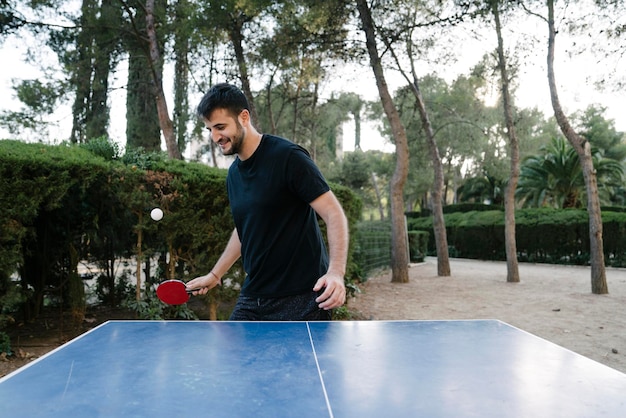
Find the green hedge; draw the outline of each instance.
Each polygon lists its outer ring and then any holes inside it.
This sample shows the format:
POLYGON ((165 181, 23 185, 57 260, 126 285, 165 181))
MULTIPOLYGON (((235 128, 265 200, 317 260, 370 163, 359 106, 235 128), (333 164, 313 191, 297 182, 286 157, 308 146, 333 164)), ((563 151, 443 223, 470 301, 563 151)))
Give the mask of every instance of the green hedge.
MULTIPOLYGON (((585 210, 569 209, 564 210, 544 208, 540 209, 520 209, 516 211, 516 242, 519 261, 587 265, 589 261, 589 225, 588 215, 585 210)), ((504 229, 504 212, 500 210, 485 211, 455 212, 445 215, 447 236, 451 256, 466 258, 489 260, 505 260, 504 229)), ((603 242, 607 266, 626 267, 626 213, 618 210, 611 211, 607 210, 602 212, 603 224, 603 242)), ((411 218, 408 222, 408 230, 432 232, 432 218, 411 218)), ((430 255, 435 253, 434 236, 430 236, 428 246, 430 255)))
MULTIPOLYGON (((459 203, 457 204, 452 204, 443 206, 442 211, 445 214, 460 212, 481 211, 503 210, 502 206, 484 204, 482 203, 459 203)), ((428 217, 432 216, 432 212, 429 208, 425 208, 419 212, 413 211, 404 213, 408 219, 428 217)))
POLYGON ((423 262, 428 252, 428 245, 430 233, 426 231, 408 231, 408 237, 410 260, 412 262, 423 262))
MULTIPOLYGON (((0 304, 7 306, 6 300, 10 294, 12 311, 17 311, 16 301, 24 301, 19 308, 28 317, 36 317, 45 300, 58 300, 65 307, 78 310, 86 295, 76 294, 77 262, 84 260, 100 267, 97 292, 100 299, 113 305, 120 303, 117 265, 124 259, 135 258, 140 237, 142 257, 159 257, 158 271, 148 271, 148 285, 153 284, 168 276, 166 272, 179 278, 189 277, 209 270, 222 252, 233 228, 225 185, 226 170, 213 168, 202 164, 168 159, 162 154, 128 154, 121 159, 115 159, 115 153, 90 152, 87 147, 63 145, 53 146, 4 140, 0 142, 0 239, 0 304), (166 216, 159 222, 150 220, 149 213, 154 206, 162 208, 166 216), (22 299, 15 296, 15 288, 20 290, 22 299), (173 253, 176 263, 168 263, 173 253), (108 159, 97 155, 110 155, 108 159)), ((347 214, 352 229, 361 213, 361 202, 349 189, 336 185, 331 185, 347 214)), ((354 237, 351 241, 347 279, 352 280, 358 276, 358 269, 353 260, 354 237)), ((242 280, 243 275, 239 266, 231 275, 235 281, 242 280)))

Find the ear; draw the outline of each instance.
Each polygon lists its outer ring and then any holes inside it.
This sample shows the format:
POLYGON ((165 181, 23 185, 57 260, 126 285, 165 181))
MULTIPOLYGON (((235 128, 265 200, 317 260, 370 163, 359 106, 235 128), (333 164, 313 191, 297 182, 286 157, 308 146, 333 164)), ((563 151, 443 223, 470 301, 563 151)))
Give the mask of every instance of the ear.
POLYGON ((238 116, 239 121, 242 126, 248 126, 251 122, 250 112, 246 109, 243 109, 238 116))

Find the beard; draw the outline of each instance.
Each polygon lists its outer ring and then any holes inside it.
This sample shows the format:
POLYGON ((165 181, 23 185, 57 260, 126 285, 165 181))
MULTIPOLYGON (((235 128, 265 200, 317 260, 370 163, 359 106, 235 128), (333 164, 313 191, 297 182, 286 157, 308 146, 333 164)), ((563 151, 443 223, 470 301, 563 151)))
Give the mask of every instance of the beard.
POLYGON ((236 120, 237 129, 234 135, 226 140, 231 143, 229 148, 220 147, 221 151, 223 155, 230 155, 239 154, 243 146, 244 141, 245 131, 242 125, 236 120))

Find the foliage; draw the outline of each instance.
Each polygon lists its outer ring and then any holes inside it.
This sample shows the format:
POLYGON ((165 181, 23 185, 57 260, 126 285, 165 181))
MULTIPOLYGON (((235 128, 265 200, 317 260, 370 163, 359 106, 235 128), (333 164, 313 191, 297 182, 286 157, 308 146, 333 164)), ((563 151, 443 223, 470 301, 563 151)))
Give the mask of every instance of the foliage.
POLYGON ((425 231, 408 231, 408 235, 410 256, 410 262, 423 262, 428 252, 429 233, 425 231))
MULTIPOLYGON (((176 107, 173 114, 179 131, 179 145, 196 138, 185 134, 187 104, 181 97, 192 96, 216 81, 229 80, 245 87, 252 81, 258 91, 246 91, 258 106, 260 127, 293 139, 308 148, 320 166, 332 174, 331 181, 352 188, 362 199, 366 214, 384 219, 389 202, 388 195, 394 155, 347 155, 343 162, 335 159, 339 126, 353 115, 356 124, 364 103, 358 95, 334 95, 335 68, 365 54, 360 41, 353 36, 354 3, 342 1, 310 1, 229 0, 220 2, 162 2, 157 18, 161 44, 170 65, 175 60, 176 107), (193 73, 194 86, 184 86, 193 73)), ((1 6, 3 37, 25 25, 40 37, 37 47, 47 45, 56 53, 63 75, 23 81, 14 87, 25 108, 5 114, 5 122, 16 135, 26 126, 40 131, 46 118, 64 97, 73 97, 71 141, 84 143, 89 151, 107 161, 119 161, 119 150, 103 141, 109 121, 110 94, 120 86, 107 84, 117 78, 115 71, 122 57, 129 57, 129 76, 127 82, 127 142, 158 150, 160 139, 145 57, 143 8, 140 2, 118 2, 85 0, 68 12, 59 1, 10 2, 1 6), (48 26, 42 16, 54 16, 65 24, 48 26), (36 16, 31 23, 24 16, 36 16)), ((185 170, 171 177, 163 154, 129 146, 119 165, 94 168, 82 182, 80 169, 56 178, 39 173, 37 178, 19 182, 19 188, 38 190, 49 187, 41 196, 47 203, 23 202, 24 214, 1 218, 0 245, 0 267, 21 265, 25 257, 40 263, 23 246, 32 244, 32 236, 59 233, 58 223, 66 218, 59 208, 71 207, 73 228, 53 252, 65 253, 80 239, 90 243, 82 254, 107 254, 96 261, 112 281, 115 258, 132 256, 138 232, 145 234, 146 258, 155 258, 175 249, 176 258, 197 267, 209 259, 190 255, 201 244, 203 235, 179 237, 175 226, 184 219, 202 221, 186 194, 174 192, 187 185, 185 170), (144 216, 144 205, 169 204, 172 212, 157 226, 144 216)), ((428 107, 446 171, 444 201, 499 201, 508 174, 503 128, 497 108, 485 100, 494 81, 492 61, 488 55, 467 74, 450 80, 435 68, 446 66, 450 54, 458 52, 457 43, 448 41, 445 25, 461 25, 464 13, 486 5, 463 2, 457 8, 442 4, 395 1, 371 3, 379 36, 388 38, 398 52, 397 44, 411 45, 398 63, 414 58, 421 75, 419 83, 428 107)), ((539 147, 557 135, 553 121, 545 121, 537 109, 514 109, 522 155, 529 165, 520 195, 528 205, 585 206, 577 165, 565 160, 561 180, 550 174, 539 147)), ((603 204, 626 204, 621 165, 626 154, 623 136, 603 114, 605 109, 598 105, 578 114, 577 131, 593 145, 603 204)), ((401 85, 394 98, 408 132, 411 153, 409 177, 403 191, 407 210, 427 211, 431 203, 432 170, 412 92, 401 85)), ((7 171, 0 180, 6 197, 24 198, 7 171)), ((597 13, 566 23, 588 35, 589 19, 598 19, 597 13)), ((614 15, 623 1, 602 3, 595 11, 614 15)), ((613 47, 620 34, 617 25, 601 29, 613 47)), ((63 276, 71 270, 70 261, 56 266, 63 276)), ((381 110, 367 115, 379 121, 381 110)), ((168 271, 163 260, 157 275, 168 271)), ((384 127, 384 136, 392 137, 389 127, 384 127)), ((41 244, 43 249, 52 244, 52 240, 41 244)), ((361 143, 358 128, 355 145, 361 143)), ((387 47, 383 60, 391 55, 387 47)), ((612 16, 606 25, 617 22, 612 16)), ((187 274, 182 267, 176 274, 187 274)), ((28 53, 35 58, 39 50, 28 53)))
POLYGON ((626 143, 624 143, 625 136, 623 132, 616 131, 614 121, 605 118, 606 107, 596 106, 591 105, 583 111, 575 115, 578 122, 581 135, 591 143, 596 152, 601 154, 603 158, 607 158, 618 161, 622 161, 626 160, 626 143))
POLYGON ((0 257, 7 262, 0 265, 1 276, 9 277, 19 269, 23 289, 31 288, 35 297, 29 299, 30 311, 35 315, 43 301, 44 293, 52 288, 57 292, 68 290, 57 286, 63 282, 62 278, 71 270, 69 250, 72 245, 78 248, 82 237, 80 233, 87 213, 79 202, 86 191, 106 168, 104 161, 81 149, 62 145, 57 147, 35 144, 25 144, 14 141, 0 141, 0 166, 0 201, 5 209, 0 215, 0 257))
POLYGON ((7 355, 12 355, 12 352, 10 339, 8 335, 4 332, 0 332, 0 354, 4 353, 7 355))
MULTIPOLYGON (((6 127, 11 134, 18 135, 24 130, 31 130, 38 135, 47 132, 43 128, 52 125, 44 120, 44 116, 53 113, 55 109, 61 101, 62 91, 67 87, 58 81, 42 82, 37 79, 35 80, 23 80, 14 86, 17 98, 21 101, 23 105, 21 110, 17 110, 3 111, 0 115, 0 125, 6 127)), ((42 134, 41 139, 46 137, 42 134)))
MULTIPOLYGON (((541 208, 516 210, 516 241, 519 261, 561 264, 578 264, 587 265, 589 261, 589 240, 588 215, 585 210, 541 208)), ((505 261, 504 246, 504 212, 500 210, 485 211, 455 212, 444 215, 449 243, 456 257, 489 260, 505 261)), ((617 267, 626 267, 626 247, 623 237, 626 232, 626 213, 620 210, 603 212, 603 234, 605 258, 608 264, 617 267)), ((432 231, 432 218, 409 218, 408 227, 410 231, 432 231)), ((434 244, 431 237, 428 247, 430 255, 433 251, 434 244)))
POLYGON ((374 212, 379 211, 378 219, 384 219, 388 201, 388 186, 393 170, 393 155, 376 151, 357 151, 345 153, 344 159, 334 166, 327 176, 330 181, 338 183, 349 188, 360 197, 363 205, 363 214, 369 214, 372 218, 374 212))
MULTIPOLYGON (((2 319, 19 310, 29 318, 35 317, 44 304, 50 301, 80 316, 85 302, 85 293, 77 268, 80 261, 96 267, 94 294, 101 302, 116 306, 124 301, 142 317, 190 317, 189 312, 182 308, 171 312, 154 301, 156 282, 171 278, 186 280, 209 271, 221 253, 233 229, 225 184, 226 172, 197 163, 166 159, 160 154, 139 154, 136 150, 120 159, 114 158, 106 138, 88 144, 52 146, 0 140, 0 201, 5 209, 0 215, 0 295, 3 304, 2 319), (159 222, 152 221, 148 214, 153 207, 160 207, 166 216, 159 222), (138 273, 137 260, 143 278, 139 283, 133 279, 138 273), (15 274, 20 279, 16 282, 9 278, 15 274)), ((245 275, 239 262, 228 274, 232 286, 222 286, 212 291, 208 303, 217 304, 235 299, 245 275)), ((348 216, 351 230, 361 215, 361 201, 346 187, 330 184, 348 216)), ((358 278, 358 269, 350 253, 346 279, 348 288, 354 291, 353 285, 358 278)), ((356 246, 351 237, 350 252, 356 246)))
POLYGON ((344 184, 354 190, 359 190, 370 184, 370 171, 367 166, 366 157, 362 151, 357 150, 357 151, 346 154, 342 164, 341 176, 344 184))
MULTIPOLYGON (((582 207, 585 201, 584 196, 585 185, 578 154, 573 147, 569 146, 566 140, 561 137, 557 137, 548 145, 542 148, 543 154, 526 158, 521 167, 520 178, 516 195, 526 206, 533 207, 547 206, 561 208, 582 207)), ((622 184, 623 168, 618 161, 608 158, 602 158, 601 153, 596 150, 593 157, 600 195, 605 203, 609 202, 611 190, 622 184)))
POLYGON ((121 152, 118 144, 115 142, 104 136, 95 138, 85 143, 81 144, 81 147, 87 150, 93 154, 102 158, 108 161, 116 160, 121 158, 121 152))
POLYGON ((189 320, 198 318, 194 311, 189 308, 187 304, 173 306, 167 305, 160 301, 154 294, 141 300, 137 300, 133 297, 127 299, 123 302, 123 306, 135 312, 136 312, 138 319, 151 320, 182 319, 189 320))
POLYGON ((456 204, 448 205, 444 207, 444 213, 466 212, 475 211, 486 211, 501 210, 503 209, 502 205, 492 205, 481 203, 460 203, 456 204))
POLYGON ((354 316, 353 312, 350 311, 349 306, 344 305, 340 307, 333 310, 333 317, 332 315, 333 320, 353 320, 354 316))
MULTIPOLYGON (((0 283, 0 330, 15 322, 15 317, 20 307, 25 301, 25 296, 21 291, 20 287, 12 280, 2 280, 0 283)), ((10 347, 10 342, 7 335, 0 331, 0 353, 4 353, 11 354, 10 347), (6 342, 3 342, 5 335, 7 338, 6 342)))
POLYGON ((490 174, 485 172, 483 176, 468 178, 457 190, 459 200, 465 202, 474 202, 490 204, 503 205, 504 193, 505 186, 504 181, 493 176, 489 175, 490 174))

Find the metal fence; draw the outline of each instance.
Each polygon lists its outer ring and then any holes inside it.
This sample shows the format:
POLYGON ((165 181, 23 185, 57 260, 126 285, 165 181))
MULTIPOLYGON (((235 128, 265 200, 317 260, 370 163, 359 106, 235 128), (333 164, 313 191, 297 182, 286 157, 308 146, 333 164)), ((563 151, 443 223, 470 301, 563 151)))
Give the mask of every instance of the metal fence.
POLYGON ((359 223, 356 230, 357 246, 355 253, 355 260, 362 272, 363 278, 370 276, 374 271, 390 267, 391 263, 391 223, 388 221, 369 221, 359 223))

